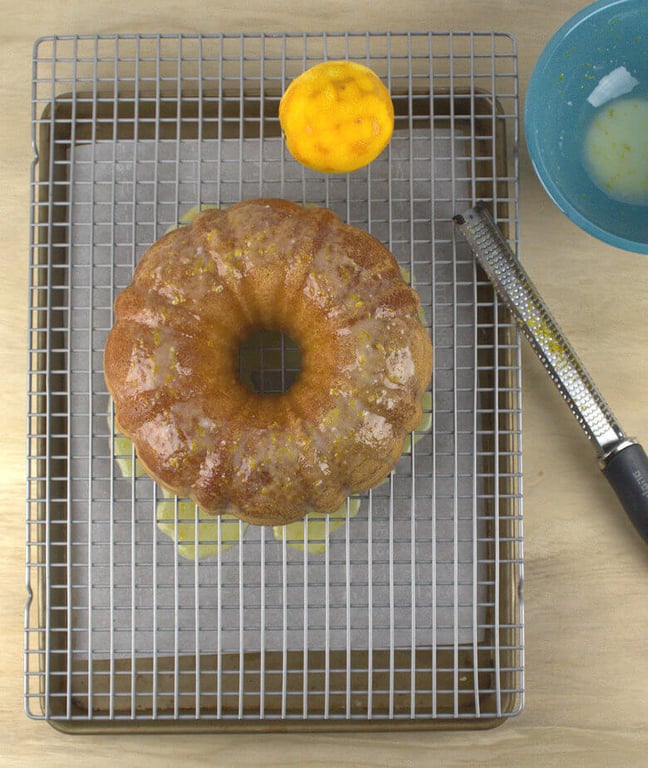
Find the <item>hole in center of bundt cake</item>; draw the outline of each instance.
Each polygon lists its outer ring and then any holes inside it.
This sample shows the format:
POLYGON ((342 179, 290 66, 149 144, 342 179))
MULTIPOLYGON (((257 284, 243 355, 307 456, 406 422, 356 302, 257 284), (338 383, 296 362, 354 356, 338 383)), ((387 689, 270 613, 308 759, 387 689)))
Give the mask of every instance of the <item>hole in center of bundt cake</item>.
POLYGON ((302 357, 300 348, 296 341, 286 334, 278 330, 265 329, 254 332, 243 341, 239 348, 239 377, 250 389, 258 394, 280 394, 288 390, 296 381, 302 371, 302 357))

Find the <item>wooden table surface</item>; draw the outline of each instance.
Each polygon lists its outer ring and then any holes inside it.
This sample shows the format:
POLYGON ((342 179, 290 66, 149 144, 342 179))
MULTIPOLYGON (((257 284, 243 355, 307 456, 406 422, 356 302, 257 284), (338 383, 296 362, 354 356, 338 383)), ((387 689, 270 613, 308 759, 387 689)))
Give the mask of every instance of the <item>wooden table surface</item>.
MULTIPOLYGON (((23 613, 26 599, 24 569, 27 295, 29 214, 31 44, 37 36, 60 33, 376 30, 494 30, 512 32, 518 39, 522 97, 534 62, 555 28, 586 4, 581 0, 369 0, 314 2, 307 0, 248 0, 244 3, 161 0, 107 3, 100 0, 22 0, 18 3, 0 0, 3 19, 0 52, 2 82, 0 290, 0 368, 4 376, 0 443, 3 528, 0 579, 5 597, 0 603, 0 765, 5 766, 165 766, 184 765, 289 766, 648 766, 648 550, 635 534, 598 469, 590 447, 526 343, 523 352, 526 663, 526 707, 521 715, 490 731, 363 734, 265 735, 63 736, 43 722, 28 720, 23 711, 23 613)), ((648 444, 648 325, 648 257, 619 251, 587 236, 559 213, 535 180, 524 145, 521 149, 521 254, 528 270, 626 430, 648 444)))

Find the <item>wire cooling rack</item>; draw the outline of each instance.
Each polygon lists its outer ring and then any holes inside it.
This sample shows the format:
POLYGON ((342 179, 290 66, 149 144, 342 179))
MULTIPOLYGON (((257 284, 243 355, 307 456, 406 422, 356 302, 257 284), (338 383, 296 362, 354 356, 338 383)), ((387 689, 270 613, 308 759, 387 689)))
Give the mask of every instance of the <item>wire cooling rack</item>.
MULTIPOLYGON (((517 241, 517 62, 514 40, 501 33, 422 33, 356 34, 49 37, 36 41, 33 66, 33 140, 30 350, 28 388, 27 606, 25 643, 25 699, 27 713, 67 730, 138 727, 223 729, 264 728, 422 727, 493 724, 522 709, 523 693, 520 379, 518 333, 464 244, 454 236, 452 215, 484 199, 515 248, 517 241), (185 500, 169 498, 140 470, 133 449, 116 432, 103 376, 102 355, 116 294, 129 283, 134 266, 151 242, 201 208, 259 196, 285 197, 309 205, 325 205, 387 243, 418 292, 435 350, 434 379, 424 401, 426 416, 409 439, 395 472, 380 486, 347 502, 335 517, 274 531, 220 519, 203 529, 199 512, 185 500), (329 57, 364 61, 382 77, 393 95, 397 120, 391 145, 372 165, 349 176, 327 176, 308 171, 288 156, 277 120, 278 101, 287 83, 307 67, 329 57)), ((254 338, 241 353, 241 375, 262 392, 286 389, 300 367, 297 348, 276 332, 254 338)))

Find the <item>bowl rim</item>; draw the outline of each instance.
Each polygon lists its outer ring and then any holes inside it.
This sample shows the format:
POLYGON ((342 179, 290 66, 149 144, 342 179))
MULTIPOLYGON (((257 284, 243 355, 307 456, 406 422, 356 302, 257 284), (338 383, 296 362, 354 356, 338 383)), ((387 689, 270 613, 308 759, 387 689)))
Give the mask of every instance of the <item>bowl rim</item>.
POLYGON ((648 243, 617 235, 602 228, 577 210, 557 186, 543 161, 531 111, 537 107, 539 96, 539 81, 544 71, 558 49, 566 40, 576 27, 603 11, 618 6, 638 4, 638 0, 596 0, 572 16, 557 29, 543 49, 534 66, 527 86, 524 111, 524 129, 528 152, 537 177, 550 198, 564 214, 584 231, 602 241, 627 251, 648 254, 648 243))

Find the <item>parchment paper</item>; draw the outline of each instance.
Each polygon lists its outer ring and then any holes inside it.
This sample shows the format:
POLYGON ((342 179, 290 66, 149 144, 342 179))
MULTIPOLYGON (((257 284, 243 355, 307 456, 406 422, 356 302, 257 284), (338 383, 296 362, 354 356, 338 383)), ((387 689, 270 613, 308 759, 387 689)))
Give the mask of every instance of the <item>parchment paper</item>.
POLYGON ((95 657, 275 650, 428 647, 478 642, 486 616, 487 566, 482 433, 490 414, 482 412, 476 374, 476 313, 472 256, 452 243, 453 200, 470 199, 470 160, 460 136, 452 142, 449 128, 434 132, 415 130, 393 138, 390 153, 350 179, 305 174, 283 159, 281 139, 205 141, 109 141, 75 146, 71 154, 71 264, 70 363, 72 627, 74 653, 95 657), (259 195, 288 197, 297 201, 328 205, 353 224, 366 228, 389 245, 416 282, 435 345, 432 431, 415 444, 415 458, 404 456, 391 480, 363 497, 358 515, 333 533, 324 554, 308 554, 277 541, 270 530, 249 527, 239 545, 198 563, 179 557, 173 542, 156 529, 155 506, 161 495, 149 478, 125 479, 111 458, 110 407, 102 372, 102 354, 115 294, 130 282, 133 266, 146 248, 194 204, 227 203, 259 195))

